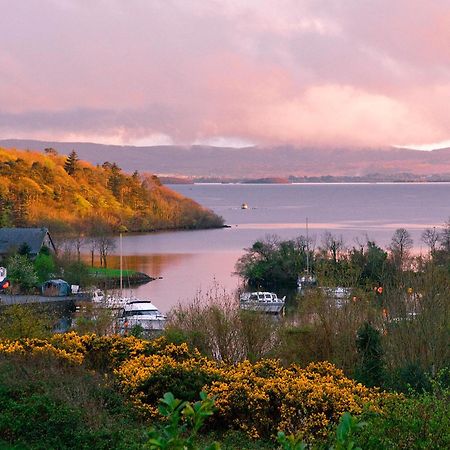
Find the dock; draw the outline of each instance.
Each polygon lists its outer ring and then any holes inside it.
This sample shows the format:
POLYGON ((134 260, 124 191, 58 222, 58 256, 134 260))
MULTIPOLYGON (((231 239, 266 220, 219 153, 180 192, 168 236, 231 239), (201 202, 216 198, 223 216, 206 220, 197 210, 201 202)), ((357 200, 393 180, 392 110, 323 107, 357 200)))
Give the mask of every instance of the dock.
POLYGON ((89 300, 89 296, 85 295, 56 296, 29 295, 16 295, 0 294, 0 306, 5 306, 21 304, 40 304, 55 303, 74 302, 78 301, 89 300))

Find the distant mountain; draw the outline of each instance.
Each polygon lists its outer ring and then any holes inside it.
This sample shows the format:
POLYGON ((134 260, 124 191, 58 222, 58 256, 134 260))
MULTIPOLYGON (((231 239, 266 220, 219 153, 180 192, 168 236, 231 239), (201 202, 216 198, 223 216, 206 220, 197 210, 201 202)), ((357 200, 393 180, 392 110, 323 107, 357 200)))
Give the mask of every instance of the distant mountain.
POLYGON ((106 161, 115 162, 126 171, 131 172, 135 170, 165 175, 242 178, 250 178, 320 176, 326 175, 341 176, 363 176, 374 173, 390 175, 394 173, 409 173, 419 175, 450 174, 450 148, 431 151, 427 152, 393 147, 380 149, 370 148, 351 149, 347 148, 314 148, 287 146, 267 147, 227 148, 204 146, 164 146, 142 147, 95 144, 94 143, 62 142, 11 139, 0 141, 2 147, 26 149, 41 151, 50 146, 63 154, 69 154, 74 148, 81 158, 95 164, 101 164, 106 161))

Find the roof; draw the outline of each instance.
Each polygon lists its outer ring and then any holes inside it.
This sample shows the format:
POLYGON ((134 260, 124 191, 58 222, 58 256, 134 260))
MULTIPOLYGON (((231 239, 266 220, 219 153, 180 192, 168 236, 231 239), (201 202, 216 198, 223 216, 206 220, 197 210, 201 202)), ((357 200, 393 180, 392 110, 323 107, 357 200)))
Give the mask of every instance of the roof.
POLYGON ((43 283, 45 285, 69 285, 65 280, 59 279, 50 279, 52 280, 48 280, 43 283))
POLYGON ((6 254, 12 250, 17 250, 25 243, 30 247, 30 254, 34 254, 37 255, 41 249, 45 238, 48 233, 48 228, 0 228, 0 254, 6 254))

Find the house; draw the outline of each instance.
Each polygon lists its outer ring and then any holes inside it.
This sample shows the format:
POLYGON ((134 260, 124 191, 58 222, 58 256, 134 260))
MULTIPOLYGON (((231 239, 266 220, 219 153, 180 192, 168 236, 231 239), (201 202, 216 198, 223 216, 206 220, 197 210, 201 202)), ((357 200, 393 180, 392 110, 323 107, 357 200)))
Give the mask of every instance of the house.
POLYGON ((56 253, 56 249, 52 239, 47 228, 0 228, 0 262, 8 256, 17 252, 22 246, 26 245, 29 251, 29 255, 33 259, 38 255, 41 249, 45 246, 56 253))

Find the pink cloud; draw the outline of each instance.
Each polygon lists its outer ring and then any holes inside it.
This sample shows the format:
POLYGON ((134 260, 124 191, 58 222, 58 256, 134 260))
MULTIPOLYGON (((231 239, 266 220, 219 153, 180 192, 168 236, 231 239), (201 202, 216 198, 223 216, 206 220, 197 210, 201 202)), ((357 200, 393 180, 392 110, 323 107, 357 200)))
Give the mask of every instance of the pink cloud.
POLYGON ((382 145, 411 143, 422 144, 449 139, 450 117, 447 111, 450 98, 450 3, 446 0, 409 0, 366 2, 358 0, 317 2, 292 0, 204 1, 199 0, 147 1, 142 0, 97 2, 37 0, 26 2, 0 1, 2 8, 2 47, 0 51, 0 134, 4 137, 42 137, 62 139, 71 136, 83 136, 110 142, 129 143, 149 142, 160 139, 177 143, 190 143, 231 137, 237 141, 261 143, 382 145))

